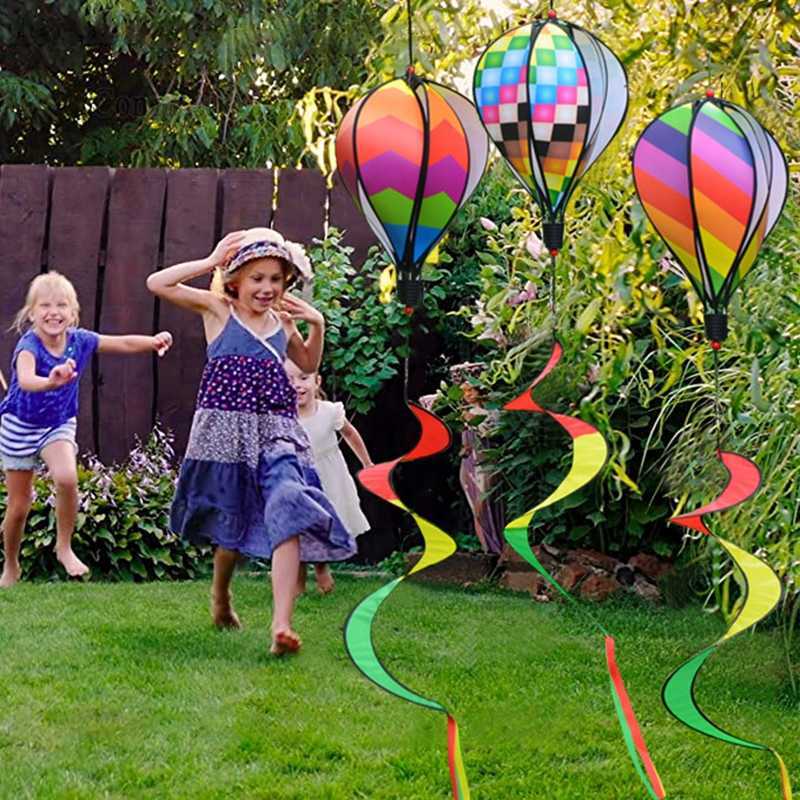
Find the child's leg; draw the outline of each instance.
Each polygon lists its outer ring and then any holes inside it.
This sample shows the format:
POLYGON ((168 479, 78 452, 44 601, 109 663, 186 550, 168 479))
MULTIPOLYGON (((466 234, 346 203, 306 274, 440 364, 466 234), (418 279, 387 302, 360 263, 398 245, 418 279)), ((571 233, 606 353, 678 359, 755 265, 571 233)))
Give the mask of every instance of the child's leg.
POLYGON ((13 585, 19 580, 21 572, 19 561, 19 555, 21 539, 25 524, 32 502, 33 470, 6 470, 7 506, 3 522, 4 564, 2 574, 0 578, 0 588, 8 588, 13 585))
POLYGON ((299 564, 298 577, 296 591, 296 595, 299 596, 305 593, 306 589, 307 573, 307 563, 301 561, 299 564))
POLYGON ((315 566, 315 574, 317 587, 322 594, 327 594, 332 592, 335 586, 335 582, 327 563, 317 563, 315 566))
POLYGON ((294 652, 300 648, 301 642, 296 633, 292 630, 291 623, 294 606, 300 560, 299 538, 295 536, 280 544, 273 553, 271 574, 273 597, 272 643, 271 652, 277 656, 289 652, 294 652))
POLYGON ((79 577, 89 573, 89 568, 77 558, 72 549, 72 537, 74 530, 78 507, 77 472, 74 444, 70 441, 57 440, 43 448, 41 456, 47 467, 56 489, 56 516, 57 530, 56 553, 57 558, 62 564, 70 577, 79 577))
POLYGON ((214 567, 212 583, 212 617, 215 625, 220 629, 224 628, 241 629, 241 623, 231 604, 232 598, 230 587, 233 574, 239 557, 239 553, 218 546, 214 553, 214 567))

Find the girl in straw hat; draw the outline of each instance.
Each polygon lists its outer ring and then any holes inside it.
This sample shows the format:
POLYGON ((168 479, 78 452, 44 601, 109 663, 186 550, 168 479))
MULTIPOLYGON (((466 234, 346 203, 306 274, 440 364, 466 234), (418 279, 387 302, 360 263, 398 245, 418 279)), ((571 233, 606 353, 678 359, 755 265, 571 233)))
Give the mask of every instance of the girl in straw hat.
POLYGON ((286 355, 309 372, 318 369, 324 340, 324 319, 318 310, 286 289, 310 281, 310 265, 301 246, 288 242, 270 228, 228 233, 207 258, 172 266, 148 276, 147 287, 161 298, 200 314, 205 329, 208 359, 202 378, 189 440, 171 512, 171 527, 189 540, 215 544, 212 596, 212 619, 219 628, 240 628, 240 621, 231 604, 230 583, 239 555, 272 559, 273 610, 271 652, 276 655, 299 651, 302 642, 292 626, 296 582, 302 554, 301 542, 321 541, 349 556, 355 547, 329 501, 318 487, 308 439, 298 421, 296 394, 283 367, 286 355), (187 281, 216 270, 211 291, 188 286, 187 281), (295 324, 300 320, 308 324, 308 334, 304 340, 295 324))

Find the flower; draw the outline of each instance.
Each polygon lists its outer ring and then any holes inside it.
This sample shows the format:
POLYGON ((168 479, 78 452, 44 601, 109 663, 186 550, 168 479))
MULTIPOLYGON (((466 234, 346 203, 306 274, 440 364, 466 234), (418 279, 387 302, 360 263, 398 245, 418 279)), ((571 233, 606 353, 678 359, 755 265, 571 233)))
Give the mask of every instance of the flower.
POLYGON ((479 340, 491 340, 500 346, 503 347, 507 345, 507 339, 501 331, 493 330, 487 328, 476 338, 479 340))
POLYGON ((537 298, 537 287, 528 279, 523 290, 509 297, 507 304, 511 306, 516 306, 537 298))
POLYGON ((438 397, 438 393, 433 393, 431 394, 427 394, 419 397, 419 403, 421 407, 429 411, 433 411, 433 407, 438 397))
POLYGON ((472 316, 470 320, 473 327, 476 327, 480 325, 489 325, 493 321, 491 317, 486 314, 483 301, 479 300, 476 303, 477 313, 472 316))
POLYGON ((661 272, 670 272, 682 277, 682 273, 680 267, 673 258, 667 255, 661 258, 659 265, 661 272))
POLYGON ((482 227, 486 230, 492 232, 498 230, 498 226, 491 219, 484 217, 480 217, 479 221, 482 227))
POLYGON ((535 232, 531 231, 525 239, 524 244, 526 251, 534 258, 538 258, 546 252, 542 241, 535 232))

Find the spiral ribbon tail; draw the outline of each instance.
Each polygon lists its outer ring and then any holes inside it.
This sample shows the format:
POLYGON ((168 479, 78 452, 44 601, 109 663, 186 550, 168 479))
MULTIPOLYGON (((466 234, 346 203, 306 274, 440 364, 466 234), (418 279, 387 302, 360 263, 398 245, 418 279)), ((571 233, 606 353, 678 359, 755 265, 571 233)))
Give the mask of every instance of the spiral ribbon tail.
POLYGON ((649 753, 615 657, 615 640, 607 635, 605 639, 606 658, 615 708, 632 763, 651 797, 657 800, 662 800, 666 795, 662 782, 649 753))
MULTIPOLYGON (((568 433, 573 443, 573 459, 566 476, 553 492, 536 506, 510 522, 504 530, 504 536, 509 545, 537 571, 562 597, 575 606, 582 609, 573 596, 563 588, 538 560, 530 544, 528 530, 531 521, 539 511, 560 501, 589 483, 601 471, 607 456, 607 445, 599 431, 591 425, 578 418, 553 412, 539 405, 532 397, 532 391, 558 365, 563 353, 562 345, 556 340, 547 364, 526 391, 505 405, 506 410, 546 414, 568 433)), ((653 799, 660 800, 666 796, 662 783, 648 751, 615 658, 614 640, 593 616, 592 621, 605 636, 606 660, 614 704, 632 762, 642 782, 653 799)))
MULTIPOLYGON (((783 800, 791 800, 793 796, 788 772, 780 755, 770 747, 741 738, 725 731, 708 718, 698 705, 695 696, 695 683, 704 664, 721 644, 754 625, 769 614, 777 606, 781 593, 780 579, 765 562, 724 539, 714 536, 716 540, 728 553, 741 572, 745 585, 744 599, 739 612, 721 638, 692 657, 675 669, 665 682, 662 689, 662 700, 668 711, 680 722, 695 731, 727 743, 751 749, 770 751, 779 764, 783 800)), ((762 478, 757 466, 747 458, 732 452, 718 451, 718 455, 729 474, 729 480, 722 492, 715 500, 699 509, 675 517, 670 521, 713 537, 703 518, 705 514, 722 511, 746 501, 758 490, 762 478)))
POLYGON ((396 459, 373 466, 360 472, 358 478, 364 488, 384 500, 409 513, 415 521, 424 538, 424 549, 421 558, 409 572, 385 585, 363 599, 350 614, 344 628, 345 645, 350 658, 363 675, 389 693, 410 702, 446 714, 447 721, 448 762, 453 800, 469 800, 470 792, 460 746, 459 729, 455 719, 440 702, 424 697, 406 686, 389 673, 375 651, 373 639, 373 623, 381 604, 404 579, 448 558, 456 549, 455 541, 445 532, 407 507, 397 495, 392 484, 392 473, 397 464, 429 457, 447 450, 452 442, 449 430, 437 416, 415 404, 406 404, 421 425, 420 439, 412 450, 396 459))

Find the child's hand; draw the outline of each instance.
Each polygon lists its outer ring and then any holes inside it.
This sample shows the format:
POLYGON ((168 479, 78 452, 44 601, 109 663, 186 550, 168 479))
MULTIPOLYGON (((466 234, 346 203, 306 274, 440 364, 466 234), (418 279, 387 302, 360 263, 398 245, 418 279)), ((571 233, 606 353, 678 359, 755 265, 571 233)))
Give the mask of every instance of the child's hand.
POLYGON ((230 261, 237 250, 242 246, 246 233, 245 231, 242 230, 229 233, 222 239, 218 243, 207 259, 211 267, 217 267, 227 265, 230 261))
POLYGON ((153 348, 159 357, 163 357, 173 344, 173 336, 167 331, 163 331, 153 336, 153 348))
POLYGON ((55 366, 49 373, 48 380, 52 388, 58 388, 67 384, 75 380, 78 376, 76 369, 76 362, 72 359, 67 359, 66 363, 55 366))
POLYGON ((308 303, 286 292, 281 299, 281 308, 280 315, 283 320, 302 320, 314 325, 324 325, 324 317, 320 312, 308 303))
POLYGON ((367 469, 371 468, 375 466, 373 462, 371 460, 367 460, 362 462, 362 467, 363 469, 367 469))

